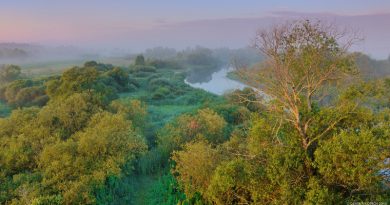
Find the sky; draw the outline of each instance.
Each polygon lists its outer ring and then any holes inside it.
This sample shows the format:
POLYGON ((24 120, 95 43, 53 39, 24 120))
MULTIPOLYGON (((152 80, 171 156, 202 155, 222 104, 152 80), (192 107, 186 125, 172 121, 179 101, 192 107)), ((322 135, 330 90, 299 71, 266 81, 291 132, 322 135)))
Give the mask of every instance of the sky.
POLYGON ((248 45, 256 30, 282 20, 306 17, 330 20, 344 26, 352 26, 361 30, 365 38, 365 42, 355 49, 364 51, 378 58, 386 58, 390 53, 390 39, 388 35, 390 31, 390 0, 274 0, 270 1, 256 0, 123 0, 0 0, 0 42, 13 42, 34 43, 52 45, 67 45, 105 49, 127 49, 136 51, 155 46, 165 46, 177 48, 198 45, 209 47, 243 47, 248 45))

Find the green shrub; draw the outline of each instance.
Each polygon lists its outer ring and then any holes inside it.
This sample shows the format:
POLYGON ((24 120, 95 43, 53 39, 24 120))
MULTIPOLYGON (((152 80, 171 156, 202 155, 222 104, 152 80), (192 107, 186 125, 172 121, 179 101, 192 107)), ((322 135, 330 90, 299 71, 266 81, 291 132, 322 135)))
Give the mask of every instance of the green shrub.
POLYGON ((141 78, 145 78, 149 76, 150 76, 151 73, 150 72, 146 72, 141 71, 133 73, 133 76, 136 77, 141 78))
POLYGON ((32 201, 31 205, 59 205, 63 204, 63 197, 60 195, 52 195, 50 196, 43 196, 36 198, 32 201))
POLYGON ((156 68, 154 66, 144 65, 133 65, 131 69, 136 72, 156 72, 156 68))
POLYGON ((171 82, 167 79, 163 78, 156 78, 158 79, 153 79, 149 82, 149 86, 150 90, 156 90, 161 87, 170 87, 172 86, 171 82))
POLYGON ((147 198, 146 204, 163 204, 167 205, 174 204, 178 204, 186 198, 185 194, 182 192, 180 190, 179 184, 172 174, 168 173, 160 177, 158 181, 152 185, 151 190, 147 198))
POLYGON ((133 92, 137 90, 139 88, 133 84, 129 84, 128 86, 128 90, 129 92, 133 92))
POLYGON ((163 76, 160 74, 152 74, 154 75, 150 75, 147 79, 148 83, 149 82, 154 79, 160 78, 163 76))
POLYGON ((152 99, 157 100, 163 99, 167 97, 168 94, 169 96, 170 90, 170 89, 166 87, 160 87, 156 90, 155 91, 152 96, 152 99))
POLYGON ((138 55, 137 57, 136 55, 135 64, 136 65, 145 65, 145 59, 143 55, 138 55))
POLYGON ((129 85, 133 85, 134 87, 139 88, 140 86, 140 84, 137 79, 131 78, 128 79, 129 85))
POLYGON ((46 95, 45 90, 45 86, 41 85, 44 84, 39 80, 17 80, 0 89, 0 99, 7 103, 8 105, 16 107, 31 106, 38 105, 41 106, 46 104, 47 100, 44 100, 46 95), (35 102, 39 102, 38 104, 35 102))

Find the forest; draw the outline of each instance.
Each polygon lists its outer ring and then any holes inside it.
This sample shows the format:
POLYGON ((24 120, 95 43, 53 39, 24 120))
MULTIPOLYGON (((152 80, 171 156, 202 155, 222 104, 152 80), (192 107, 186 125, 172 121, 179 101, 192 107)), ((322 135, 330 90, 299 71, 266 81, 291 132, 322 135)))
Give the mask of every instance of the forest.
MULTIPOLYGON (((1 65, 0 70, 0 204, 13 205, 129 204, 202 205, 245 204, 349 204, 364 202, 390 203, 390 59, 376 61, 367 55, 349 50, 355 38, 346 41, 344 33, 339 34, 335 28, 325 26, 320 22, 303 20, 279 25, 257 32, 253 49, 210 49, 198 47, 181 51, 160 47, 146 50, 143 54, 131 56, 132 63, 126 66, 116 65, 91 60, 56 73, 33 75, 19 65, 1 65), (191 86, 185 82, 207 82, 219 68, 230 64, 237 68, 227 76, 248 86, 244 89, 229 91, 220 96, 191 86)), ((7 48, 12 55, 25 55, 23 51, 7 48)))

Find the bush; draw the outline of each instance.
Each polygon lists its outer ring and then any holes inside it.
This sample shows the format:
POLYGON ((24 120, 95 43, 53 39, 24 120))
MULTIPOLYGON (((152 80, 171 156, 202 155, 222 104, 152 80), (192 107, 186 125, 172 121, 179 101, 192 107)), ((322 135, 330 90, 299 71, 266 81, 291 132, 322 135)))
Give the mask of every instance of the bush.
POLYGON ((141 78, 145 78, 149 76, 150 76, 151 73, 149 72, 138 71, 138 72, 133 73, 133 76, 136 77, 141 78))
POLYGON ((135 60, 135 65, 145 65, 145 59, 143 55, 138 55, 135 60))
POLYGON ((157 100, 166 98, 167 94, 168 96, 170 92, 170 89, 166 87, 160 87, 153 93, 152 98, 152 99, 157 100))
POLYGON ((4 65, 0 66, 0 83, 6 83, 11 82, 19 78, 21 73, 21 69, 19 66, 13 65, 4 65))
POLYGON ((136 72, 156 72, 156 68, 154 66, 142 65, 135 65, 131 67, 131 71, 132 70, 136 72))
POLYGON ((128 90, 129 92, 133 92, 137 90, 139 88, 133 84, 129 84, 128 86, 128 90))
POLYGON ((130 78, 128 80, 129 85, 132 85, 138 88, 140 87, 140 83, 136 80, 138 79, 130 78))
POLYGON ((60 195, 52 195, 48 196, 44 196, 37 198, 34 199, 31 204, 34 205, 58 205, 63 204, 63 197, 60 195))
POLYGON ((36 86, 32 86, 34 87, 21 88, 23 89, 19 90, 14 99, 13 105, 20 106, 35 104, 33 102, 38 98, 39 98, 41 99, 40 103, 43 103, 43 105, 47 102, 47 98, 41 98, 39 97, 45 96, 45 94, 44 87, 36 86), (42 99, 46 99, 46 102, 42 101, 42 99))
POLYGON ((185 105, 189 105, 196 104, 200 102, 203 103, 207 101, 210 101, 214 99, 212 94, 202 91, 204 90, 198 89, 196 89, 191 92, 191 93, 181 96, 180 96, 176 99, 183 104, 185 105))
POLYGON ((2 100, 11 106, 22 107, 24 106, 43 105, 48 101, 42 99, 48 99, 42 96, 46 96, 45 89, 41 81, 23 80, 17 80, 0 89, 0 100, 2 100))
POLYGON ((147 79, 148 83, 149 82, 154 79, 156 79, 162 77, 162 75, 160 74, 152 74, 154 75, 150 75, 147 79))
POLYGON ((162 78, 158 78, 156 79, 152 79, 149 83, 149 87, 151 90, 155 90, 161 87, 170 87, 172 86, 171 82, 167 79, 162 78))
POLYGON ((242 123, 250 119, 250 112, 246 107, 242 106, 226 104, 220 104, 215 107, 214 110, 220 115, 230 124, 237 125, 242 123))
POLYGON ((47 95, 43 95, 38 97, 34 99, 33 98, 32 105, 42 106, 47 105, 45 104, 49 101, 49 97, 47 95))

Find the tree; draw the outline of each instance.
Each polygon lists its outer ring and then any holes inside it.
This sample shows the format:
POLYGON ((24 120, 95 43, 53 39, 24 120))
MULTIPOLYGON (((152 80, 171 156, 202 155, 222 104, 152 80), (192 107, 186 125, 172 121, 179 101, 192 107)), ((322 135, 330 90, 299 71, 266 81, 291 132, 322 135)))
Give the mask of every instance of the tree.
POLYGON ((147 113, 145 105, 135 100, 123 103, 118 101, 109 104, 112 99, 108 96, 108 102, 102 103, 100 99, 109 94, 107 90, 119 91, 127 86, 128 75, 121 69, 109 65, 87 62, 84 67, 75 67, 64 72, 62 76, 39 79, 20 79, 7 84, 0 92, 1 99, 5 99, 9 103, 22 106, 32 104, 46 96, 44 82, 50 97, 49 102, 41 108, 36 107, 15 109, 8 118, 0 118, 0 204, 96 204, 99 197, 95 191, 103 188, 109 178, 120 178, 122 174, 132 171, 136 159, 147 150, 146 141, 142 135, 147 113), (126 172, 121 171, 125 168, 126 172))
POLYGON ((379 168, 385 159, 385 156, 378 155, 383 147, 382 143, 387 142, 379 137, 375 137, 372 131, 366 129, 356 133, 342 132, 330 140, 322 142, 323 144, 315 151, 316 163, 319 171, 324 177, 325 184, 339 184, 349 187, 351 193, 372 192, 372 193, 379 192, 381 188, 377 186, 377 184, 372 182, 384 180, 380 174, 372 174, 381 172, 379 168))
POLYGON ((95 204, 95 199, 92 193, 92 189, 102 185, 108 176, 119 176, 122 167, 125 163, 129 163, 142 153, 146 151, 147 147, 144 139, 134 131, 130 121, 128 121, 120 114, 113 114, 106 112, 101 112, 93 116, 88 123, 86 128, 76 133, 68 140, 59 142, 54 145, 45 147, 39 157, 39 167, 43 174, 43 180, 42 185, 61 193, 66 204, 95 204))
POLYGON ((381 169, 385 166, 385 160, 388 138, 388 127, 384 126, 380 119, 380 115, 364 105, 371 104, 379 99, 364 102, 369 95, 365 87, 358 90, 348 91, 338 96, 334 93, 329 93, 329 88, 340 88, 337 84, 348 85, 346 80, 351 75, 356 73, 353 55, 348 52, 348 48, 358 39, 354 36, 348 36, 346 32, 340 32, 334 27, 325 25, 320 22, 315 23, 305 20, 274 27, 269 30, 257 32, 255 46, 267 57, 260 70, 242 71, 253 73, 245 75, 248 83, 256 88, 261 89, 271 98, 266 107, 270 116, 266 121, 260 118, 249 137, 248 147, 251 152, 250 156, 268 159, 261 162, 265 169, 266 179, 271 180, 268 186, 272 187, 277 197, 263 193, 260 199, 264 202, 269 201, 289 202, 294 201, 301 203, 300 198, 304 197, 307 203, 321 193, 325 202, 337 201, 337 197, 354 198, 361 200, 378 197, 382 191, 372 188, 380 186, 384 176, 379 174, 381 169), (350 157, 355 158, 353 163, 347 162, 350 157), (361 197, 362 193, 366 193, 365 197, 361 197), (370 156, 376 156, 371 161, 370 156), (370 174, 365 175, 366 171, 370 174))
POLYGON ((222 143, 226 138, 224 132, 226 128, 226 121, 214 111, 210 109, 206 108, 207 109, 201 109, 193 116, 186 114, 181 115, 175 120, 171 123, 166 124, 162 130, 158 133, 157 140, 159 147, 163 153, 169 153, 180 148, 184 144, 199 138, 204 139, 213 144, 222 143))
POLYGON ((104 64, 97 64, 93 62, 87 62, 84 67, 74 67, 65 71, 60 78, 54 78, 46 82, 46 94, 52 99, 60 99, 65 98, 75 93, 86 93, 95 104, 108 105, 110 101, 118 97, 116 92, 125 91, 128 87, 128 75, 123 69, 104 64))
POLYGON ((208 188, 209 193, 207 194, 215 203, 219 205, 228 204, 249 204, 252 202, 250 194, 250 191, 247 186, 250 182, 250 175, 252 171, 250 167, 249 163, 242 159, 238 159, 225 162, 218 167, 213 175, 208 188))
MULTIPOLYGON (((304 20, 273 27, 269 30, 259 31, 256 35, 254 46, 266 56, 266 60, 261 71, 255 70, 246 81, 249 84, 264 91, 274 101, 273 111, 279 113, 283 119, 291 123, 299 134, 301 138, 302 147, 307 150, 318 138, 309 135, 309 128, 313 120, 312 115, 316 105, 323 102, 321 100, 328 96, 327 88, 335 83, 344 79, 349 75, 356 72, 353 56, 348 53, 348 49, 354 42, 357 38, 355 37, 349 38, 345 32, 340 32, 334 27, 325 25, 320 22, 314 23, 308 20, 304 20), (347 38, 346 44, 341 45, 339 40, 347 38)), ((323 131, 325 132, 333 127, 331 126, 323 131)), ((335 123, 341 119, 335 119, 335 123)))
POLYGON ((135 65, 145 65, 145 60, 143 55, 138 55, 135 60, 135 65))
POLYGON ((194 143, 187 144, 183 150, 175 152, 173 158, 176 163, 175 171, 176 177, 186 192, 190 186, 191 194, 198 193, 210 204, 343 204, 361 201, 386 201, 390 197, 388 178, 385 172, 389 169, 388 158, 390 154, 389 101, 388 80, 372 83, 352 84, 358 81, 348 81, 350 75, 355 73, 354 59, 347 50, 355 38, 342 45, 340 41, 346 37, 346 33, 339 33, 332 27, 327 27, 319 22, 298 21, 293 23, 275 27, 270 30, 257 33, 256 47, 262 51, 267 58, 261 69, 243 70, 249 74, 246 82, 254 87, 253 91, 263 90, 269 97, 264 101, 258 93, 254 95, 243 91, 241 96, 249 102, 262 104, 264 109, 255 110, 249 122, 242 125, 241 132, 237 131, 233 132, 229 140, 222 143, 215 142, 205 153, 219 153, 218 166, 209 166, 208 162, 213 161, 214 155, 197 154, 194 143), (199 160, 188 160, 189 156, 201 156, 199 160), (190 179, 201 179, 199 183, 190 179), (205 172, 210 174, 203 178, 205 172))
POLYGON ((18 79, 21 73, 21 69, 19 66, 13 65, 4 65, 0 67, 0 82, 1 84, 10 82, 14 80, 18 79))
POLYGON ((147 120, 147 108, 145 104, 138 100, 132 100, 128 101, 120 100, 115 100, 111 102, 110 107, 113 111, 124 116, 126 119, 132 121, 133 124, 136 129, 141 129, 138 131, 145 131, 145 130, 147 123, 146 118, 147 120))
POLYGON ((50 101, 50 103, 41 110, 40 115, 40 121, 52 129, 61 139, 66 139, 74 133, 79 130, 85 127, 91 116, 97 112, 101 109, 99 106, 88 100, 88 95, 84 93, 80 94, 76 93, 61 101, 60 100, 50 101))
POLYGON ((184 149, 180 151, 173 152, 172 158, 177 164, 172 172, 177 175, 178 180, 184 188, 186 195, 190 198, 194 197, 197 192, 205 196, 212 176, 211 173, 213 173, 222 157, 215 149, 213 149, 209 143, 203 140, 195 142, 191 142, 184 145, 184 149), (194 156, 196 156, 196 160, 194 160, 194 156))
POLYGON ((24 79, 19 79, 9 83, 0 90, 0 100, 4 100, 9 105, 15 107, 23 107, 35 105, 41 106, 45 104, 48 100, 45 92, 45 88, 42 84, 44 83, 42 82, 24 79))

